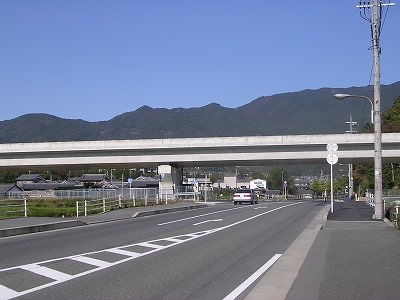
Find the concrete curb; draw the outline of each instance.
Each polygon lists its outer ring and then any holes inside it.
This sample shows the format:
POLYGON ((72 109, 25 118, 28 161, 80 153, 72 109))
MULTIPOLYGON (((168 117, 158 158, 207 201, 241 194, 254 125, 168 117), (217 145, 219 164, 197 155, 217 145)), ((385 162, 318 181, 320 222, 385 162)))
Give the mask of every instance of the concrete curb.
POLYGON ((156 208, 151 210, 138 212, 134 213, 134 215, 127 217, 115 217, 108 219, 88 221, 90 220, 79 220, 59 221, 52 223, 32 225, 28 225, 19 227, 11 228, 0 229, 0 237, 6 237, 34 233, 47 231, 67 228, 86 225, 104 223, 116 221, 133 218, 136 218, 154 215, 167 213, 208 207, 208 204, 200 204, 198 205, 194 205, 178 207, 166 208, 156 208))
POLYGON ((43 224, 33 225, 23 226, 25 227, 11 228, 1 229, 0 232, 0 237, 6 237, 25 234, 34 233, 53 230, 66 228, 86 225, 88 224, 78 220, 73 220, 71 221, 65 221, 54 223, 43 224))

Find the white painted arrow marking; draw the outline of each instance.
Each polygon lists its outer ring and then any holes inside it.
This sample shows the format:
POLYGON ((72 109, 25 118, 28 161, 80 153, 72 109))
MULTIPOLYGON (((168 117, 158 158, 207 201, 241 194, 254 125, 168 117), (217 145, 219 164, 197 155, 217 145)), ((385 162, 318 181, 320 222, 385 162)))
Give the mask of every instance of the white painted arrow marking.
POLYGON ((211 220, 208 220, 201 222, 193 224, 195 226, 206 223, 211 222, 219 222, 224 220, 222 219, 215 219, 211 220))

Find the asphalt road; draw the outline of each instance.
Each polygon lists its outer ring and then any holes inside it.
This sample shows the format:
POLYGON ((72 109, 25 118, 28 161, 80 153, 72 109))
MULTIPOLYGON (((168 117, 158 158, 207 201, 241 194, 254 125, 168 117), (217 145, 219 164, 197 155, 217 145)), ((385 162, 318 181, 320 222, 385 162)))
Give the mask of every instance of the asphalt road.
POLYGON ((272 259, 279 259, 279 255, 285 252, 292 243, 322 208, 320 202, 304 202, 264 203, 256 205, 234 206, 230 204, 221 204, 207 208, 85 226, 0 239, 0 299, 7 299, 20 296, 20 299, 223 299, 229 295, 228 299, 243 299, 256 284, 257 280, 247 288, 237 291, 238 287, 272 259))

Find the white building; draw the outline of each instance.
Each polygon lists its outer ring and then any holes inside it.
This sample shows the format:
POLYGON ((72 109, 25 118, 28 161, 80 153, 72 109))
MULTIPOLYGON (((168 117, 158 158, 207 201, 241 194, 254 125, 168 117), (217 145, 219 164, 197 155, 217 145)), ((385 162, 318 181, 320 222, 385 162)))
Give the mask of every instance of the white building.
POLYGON ((259 179, 255 179, 250 181, 250 189, 267 189, 267 184, 266 180, 259 179))

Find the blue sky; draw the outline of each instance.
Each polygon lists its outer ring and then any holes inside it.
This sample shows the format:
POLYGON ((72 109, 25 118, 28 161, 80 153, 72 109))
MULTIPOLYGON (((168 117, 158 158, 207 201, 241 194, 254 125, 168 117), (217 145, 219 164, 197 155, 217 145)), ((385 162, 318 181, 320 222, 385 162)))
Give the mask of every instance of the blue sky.
MULTIPOLYGON (((265 0, 81 0, 0 0, 0 98, 3 104, 0 113, 0 120, 7 120, 29 113, 45 113, 64 118, 103 121, 146 105, 156 108, 199 107, 215 102, 227 107, 239 107, 261 96, 326 87, 364 86, 373 83, 371 42, 369 23, 362 19, 356 6, 359 1, 339 0, 270 1, 265 0)), ((381 39, 381 84, 389 84, 400 80, 399 40, 400 18, 400 3, 389 9, 384 21, 381 39)))

